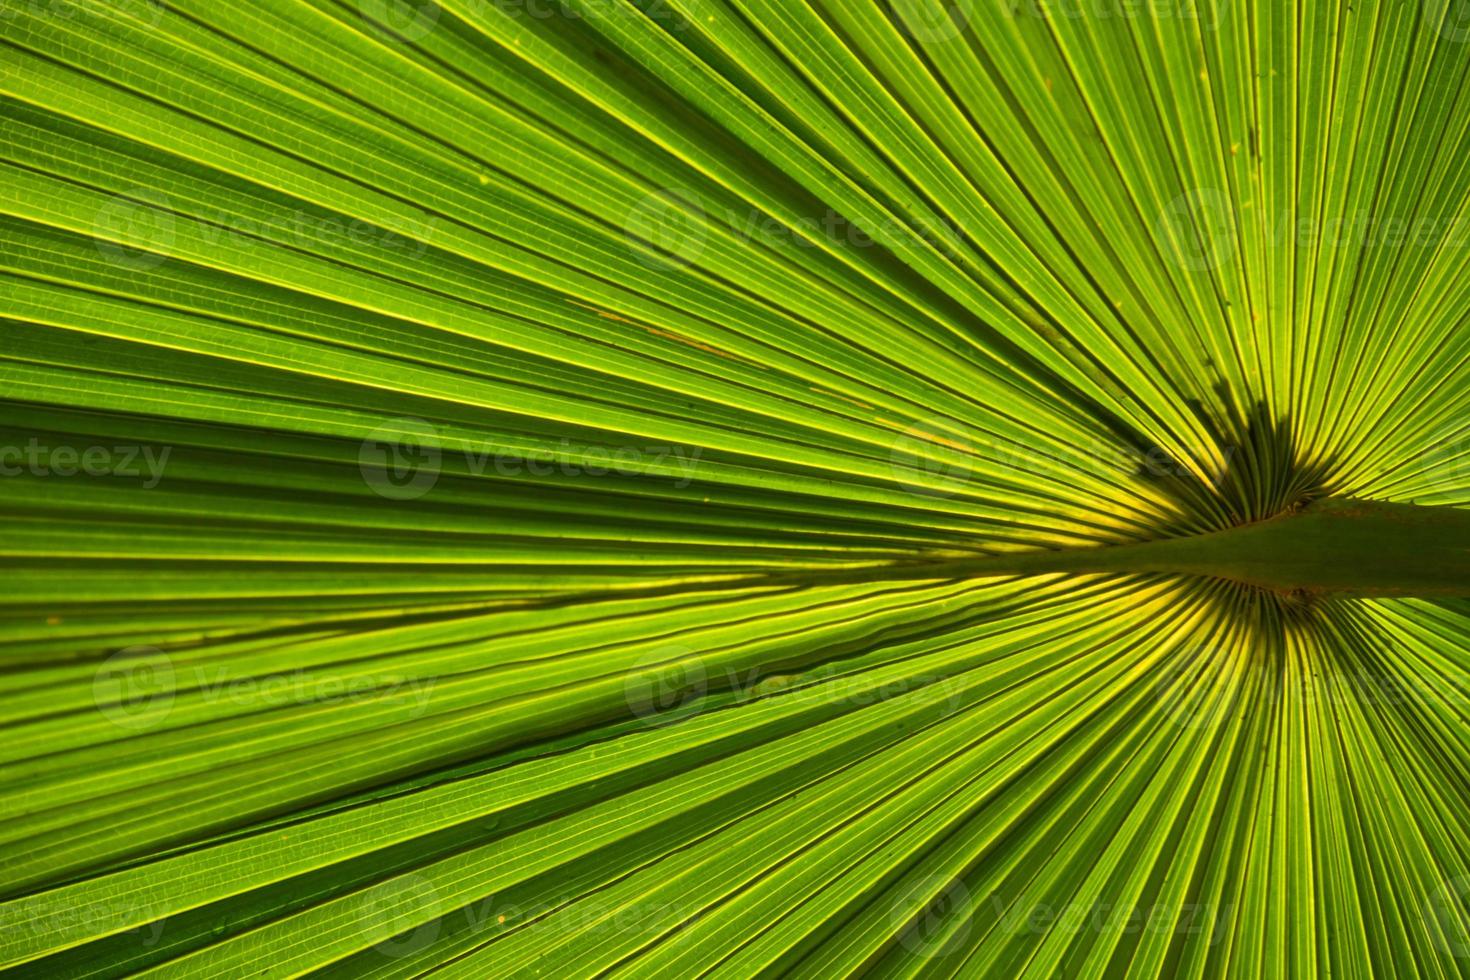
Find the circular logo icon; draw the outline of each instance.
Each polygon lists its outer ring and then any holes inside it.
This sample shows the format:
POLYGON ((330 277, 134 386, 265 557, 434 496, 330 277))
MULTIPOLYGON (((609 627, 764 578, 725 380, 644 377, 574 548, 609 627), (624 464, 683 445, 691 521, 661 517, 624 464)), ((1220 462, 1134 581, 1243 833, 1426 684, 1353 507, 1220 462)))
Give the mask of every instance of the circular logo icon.
POLYGON ((1224 651, 1205 648, 1183 648, 1174 652, 1160 669, 1151 689, 1155 699, 1161 703, 1169 723, 1188 730, 1212 729, 1227 718, 1237 696, 1221 689, 1220 681, 1225 671, 1232 669, 1230 659, 1224 651))
POLYGON ((1470 483, 1470 431, 1462 430, 1451 433, 1445 433, 1433 440, 1425 452, 1424 465, 1425 475, 1435 492, 1453 491, 1465 489, 1470 483))
POLYGON ((372 948, 387 957, 400 958, 419 952, 434 942, 439 936, 443 911, 440 897, 432 882, 422 875, 410 874, 379 883, 361 893, 360 922, 363 935, 373 943, 372 948))
POLYGON ((105 660, 94 675, 93 684, 94 705, 115 725, 134 730, 145 730, 160 725, 172 710, 176 687, 176 678, 173 662, 168 655, 153 647, 137 646, 118 651, 105 660))
POLYGON ((954 39, 966 30, 970 18, 963 5, 969 0, 890 0, 893 12, 901 31, 916 41, 927 44, 941 43, 954 39))
POLYGON ((1424 22, 1442 38, 1451 43, 1463 43, 1470 39, 1470 0, 1421 0, 1424 22))
POLYGON ((629 211, 624 222, 625 236, 636 245, 639 261, 650 268, 667 270, 689 265, 697 261, 703 253, 706 242, 707 229, 705 211, 690 196, 671 188, 647 195, 629 211))
POLYGON ((373 25, 377 36, 397 42, 413 43, 425 37, 435 29, 441 15, 441 7, 433 0, 359 0, 359 10, 363 17, 373 25))
POLYGON ((890 448, 890 473, 909 493, 946 498, 961 490, 971 481, 972 466, 960 456, 974 448, 968 440, 944 428, 934 418, 914 422, 897 435, 890 448))
POLYGON ((157 26, 161 20, 164 12, 163 5, 159 0, 102 0, 107 4, 122 13, 151 27, 157 26))
POLYGON ((707 680, 703 664, 690 648, 678 645, 664 646, 641 658, 629 668, 624 681, 625 700, 633 714, 650 726, 665 725, 688 717, 698 712, 699 701, 707 691, 707 680))
POLYGON ((100 253, 111 263, 142 272, 156 267, 168 260, 167 250, 174 244, 176 236, 176 217, 166 196, 148 189, 141 189, 129 196, 114 196, 100 208, 94 220, 94 240, 100 253))
POLYGON ((1163 211, 1155 229, 1158 243, 1168 261, 1180 267, 1194 272, 1219 268, 1233 257, 1236 243, 1230 200, 1223 192, 1211 189, 1197 189, 1174 198, 1163 211))
POLYGON ((1436 943, 1443 952, 1460 959, 1470 957, 1470 877, 1459 877, 1439 884, 1426 894, 1424 904, 1426 917, 1430 923, 1437 926, 1436 943))
POLYGON ((359 450, 359 465, 364 481, 378 495, 388 499, 403 501, 422 497, 434 487, 440 475, 442 457, 438 432, 432 425, 421 419, 405 418, 377 427, 362 443, 359 450))
POLYGON ((1229 0, 1184 0, 1192 11, 1194 19, 1200 22, 1202 26, 1208 29, 1217 29, 1224 19, 1224 15, 1229 8, 1229 0))
POLYGON ((968 890, 960 880, 934 875, 922 879, 900 890, 893 900, 890 909, 890 921, 903 947, 911 953, 924 958, 933 958, 953 950, 965 941, 972 927, 973 905, 968 890))
POLYGON ((0 20, 10 19, 18 16, 22 7, 29 6, 32 14, 42 19, 68 20, 76 16, 81 10, 78 6, 76 0, 29 0, 29 4, 23 0, 8 0, 0 5, 0 20))
MULTIPOLYGON (((1212 30, 1218 28, 1229 5, 1229 0, 1169 0, 1171 14, 1181 21, 1193 21, 1198 23, 1203 30, 1212 30)), ((1147 9, 1154 11, 1156 16, 1162 16, 1160 5, 1156 3, 1147 9)))

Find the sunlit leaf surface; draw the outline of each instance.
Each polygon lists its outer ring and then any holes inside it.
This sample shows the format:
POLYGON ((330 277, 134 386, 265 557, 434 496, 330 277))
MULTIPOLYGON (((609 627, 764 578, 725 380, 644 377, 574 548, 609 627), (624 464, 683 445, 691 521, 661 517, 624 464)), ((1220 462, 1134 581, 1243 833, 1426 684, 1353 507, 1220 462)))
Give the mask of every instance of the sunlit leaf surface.
POLYGON ((187 0, 5 0, 0 10, 0 564, 0 963, 31 977, 1104 977, 1470 976, 1470 598, 1340 599, 1181 575, 926 576, 913 566, 1203 534, 1280 516, 1325 496, 1470 507, 1470 8, 1458 0, 1293 4, 1260 0, 187 0))

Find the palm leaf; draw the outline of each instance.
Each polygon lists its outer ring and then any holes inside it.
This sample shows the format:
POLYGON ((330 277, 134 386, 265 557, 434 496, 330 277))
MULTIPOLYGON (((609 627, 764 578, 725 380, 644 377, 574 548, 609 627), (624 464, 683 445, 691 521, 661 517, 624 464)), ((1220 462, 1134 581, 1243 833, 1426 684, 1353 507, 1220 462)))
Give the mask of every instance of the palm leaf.
POLYGON ((36 0, 6 5, 0 25, 3 555, 8 586, 0 606, 0 962, 21 976, 1375 976, 1470 974, 1470 530, 1470 252, 1470 27, 1455 4, 1049 4, 953 0, 442 0, 261 0, 36 0))

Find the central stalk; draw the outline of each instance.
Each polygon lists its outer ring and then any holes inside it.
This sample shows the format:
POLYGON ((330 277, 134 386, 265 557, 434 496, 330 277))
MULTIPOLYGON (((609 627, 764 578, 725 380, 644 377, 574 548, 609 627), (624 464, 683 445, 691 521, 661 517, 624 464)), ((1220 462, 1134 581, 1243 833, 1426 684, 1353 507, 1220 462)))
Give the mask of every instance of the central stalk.
POLYGON ((1213 533, 1116 546, 1037 552, 911 565, 902 570, 905 577, 930 578, 988 577, 1045 574, 1171 574, 1209 577, 1237 582, 1276 592, 1353 597, 1470 597, 1470 509, 1325 498, 1290 514, 1213 533))

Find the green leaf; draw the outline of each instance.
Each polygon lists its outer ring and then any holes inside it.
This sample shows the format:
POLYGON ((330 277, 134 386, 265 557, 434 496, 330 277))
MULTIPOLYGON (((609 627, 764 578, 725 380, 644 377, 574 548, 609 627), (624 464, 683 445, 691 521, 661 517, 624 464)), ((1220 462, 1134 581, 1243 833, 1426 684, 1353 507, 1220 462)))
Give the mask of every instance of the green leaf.
POLYGON ((21 0, 0 10, 0 559, 0 966, 19 976, 1236 977, 1470 976, 1470 97, 1470 25, 1456 4, 1044 3, 1037 0, 260 0, 21 0))

